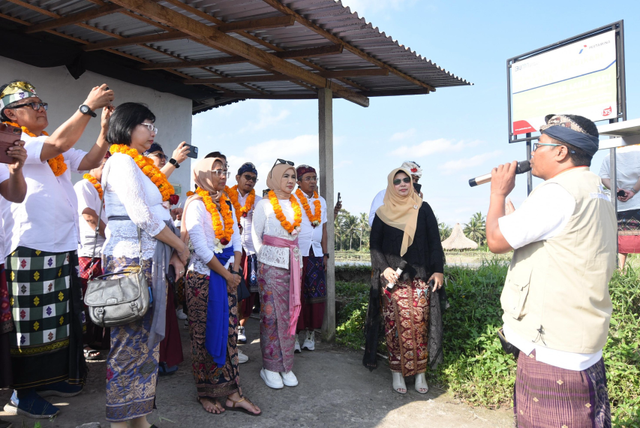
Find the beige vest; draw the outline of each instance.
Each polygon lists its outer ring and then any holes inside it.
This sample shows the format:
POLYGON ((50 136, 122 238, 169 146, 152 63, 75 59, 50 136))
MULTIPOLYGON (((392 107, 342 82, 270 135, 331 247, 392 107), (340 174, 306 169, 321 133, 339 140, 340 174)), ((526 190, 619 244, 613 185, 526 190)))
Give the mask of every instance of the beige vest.
POLYGON ((574 197, 576 203, 575 209, 566 226, 558 235, 547 240, 535 242, 515 250, 501 297, 504 323, 522 338, 552 349, 575 353, 594 353, 602 349, 606 342, 612 306, 608 289, 608 283, 616 266, 617 219, 612 204, 603 192, 600 178, 584 166, 568 170, 538 186, 533 192, 550 183, 558 183, 574 197))

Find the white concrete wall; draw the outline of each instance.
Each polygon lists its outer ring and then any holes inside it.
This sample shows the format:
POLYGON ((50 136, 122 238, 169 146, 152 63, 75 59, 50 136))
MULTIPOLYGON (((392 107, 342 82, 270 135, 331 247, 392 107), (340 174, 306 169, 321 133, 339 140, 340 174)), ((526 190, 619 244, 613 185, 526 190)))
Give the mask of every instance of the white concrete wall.
MULTIPOLYGON (((156 116, 156 125, 159 131, 155 141, 161 145, 168 157, 182 140, 190 144, 192 127, 191 100, 166 93, 108 78, 92 72, 85 72, 77 81, 70 75, 65 67, 43 68, 35 67, 0 56, 0 85, 4 84, 16 79, 27 80, 35 86, 38 96, 49 105, 48 115, 49 125, 45 131, 51 133, 72 115, 93 87, 105 83, 114 90, 115 96, 114 106, 126 102, 140 102, 146 104, 156 116)), ((87 151, 94 144, 100 129, 100 110, 97 117, 92 119, 75 147, 87 151)), ((172 184, 180 184, 182 188, 180 196, 183 202, 190 183, 190 159, 186 160, 171 176, 169 180, 172 184)), ((74 182, 82 177, 75 173, 73 177, 74 182)))

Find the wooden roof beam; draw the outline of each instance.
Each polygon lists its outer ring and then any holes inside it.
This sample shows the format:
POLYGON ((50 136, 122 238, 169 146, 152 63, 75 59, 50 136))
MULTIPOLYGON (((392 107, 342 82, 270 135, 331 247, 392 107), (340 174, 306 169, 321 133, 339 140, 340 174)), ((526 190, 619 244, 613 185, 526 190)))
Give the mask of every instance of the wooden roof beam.
MULTIPOLYGON (((166 63, 156 63, 143 66, 141 69, 145 70, 168 69, 184 68, 205 67, 233 64, 248 62, 248 60, 240 56, 229 56, 219 58, 191 61, 186 61, 166 63)), ((330 45, 311 48, 293 50, 273 53, 277 57, 285 59, 291 59, 315 57, 338 54, 343 51, 343 45, 330 45)))
MULTIPOLYGON (((291 77, 283 75, 257 75, 253 76, 229 77, 199 79, 188 79, 183 82, 188 85, 203 84, 224 84, 247 83, 269 82, 278 81, 284 81, 291 80, 291 77)), ((327 78, 355 77, 360 76, 385 76, 389 74, 388 70, 376 69, 369 70, 353 70, 331 71, 326 71, 315 73, 311 73, 313 74, 327 78)))
POLYGON ((344 43, 347 50, 361 58, 381 68, 386 68, 392 73, 416 85, 430 90, 435 92, 435 87, 416 79, 385 63, 375 58, 363 51, 350 44, 346 43, 341 39, 315 24, 284 4, 279 0, 262 0, 266 3, 281 13, 294 16, 299 23, 310 29, 334 43, 344 43))
POLYGON ((185 34, 179 31, 171 31, 169 32, 134 37, 130 37, 89 44, 83 47, 83 50, 88 51, 94 51, 112 48, 141 44, 153 43, 163 41, 189 38, 185 34))
POLYGON ((261 19, 247 20, 221 24, 216 27, 219 31, 225 32, 251 31, 261 29, 287 27, 295 24, 295 17, 286 15, 286 16, 265 18, 261 19))
POLYGON ((122 10, 122 7, 114 4, 109 4, 104 6, 66 16, 65 17, 30 26, 25 29, 25 33, 30 34, 57 28, 64 26, 80 23, 122 10))
POLYGON ((179 12, 158 4, 144 0, 113 0, 112 2, 180 30, 196 41, 210 47, 244 57, 254 64, 268 71, 278 72, 318 88, 330 88, 336 95, 365 107, 369 105, 369 100, 360 94, 310 72, 262 50, 219 31, 215 28, 202 23, 179 12))

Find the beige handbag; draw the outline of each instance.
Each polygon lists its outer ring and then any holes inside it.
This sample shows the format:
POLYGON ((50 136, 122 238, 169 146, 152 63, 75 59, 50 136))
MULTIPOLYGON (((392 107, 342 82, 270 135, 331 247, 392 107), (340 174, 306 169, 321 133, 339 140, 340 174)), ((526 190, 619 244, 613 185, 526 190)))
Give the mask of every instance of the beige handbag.
MULTIPOLYGON (((141 266, 133 266, 120 272, 102 275, 93 279, 89 275, 87 289, 84 297, 84 301, 89 310, 89 315, 93 323, 101 327, 114 327, 124 325, 141 319, 149 309, 150 303, 149 287, 144 271, 141 266)), ((142 261, 142 251, 141 232, 139 226, 137 230, 140 251, 139 260, 142 261)), ((95 252, 99 230, 99 221, 96 230, 96 244, 94 244, 92 260, 95 256, 95 252)), ((103 207, 103 198, 98 218, 100 220, 103 207)))

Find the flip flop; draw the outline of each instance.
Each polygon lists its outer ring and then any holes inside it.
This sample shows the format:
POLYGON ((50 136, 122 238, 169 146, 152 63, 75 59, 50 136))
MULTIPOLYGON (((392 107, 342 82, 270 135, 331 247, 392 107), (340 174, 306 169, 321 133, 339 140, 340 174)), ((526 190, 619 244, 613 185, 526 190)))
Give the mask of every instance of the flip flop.
POLYGON ((237 403, 238 404, 244 401, 245 401, 250 404, 255 406, 253 403, 244 397, 237 401, 227 397, 227 400, 231 401, 234 405, 230 407, 225 404, 225 408, 230 411, 238 411, 243 412, 251 416, 260 416, 262 412, 258 413, 254 413, 242 407, 237 407, 237 403))
POLYGON ((86 360, 97 360, 101 358, 101 356, 100 351, 95 350, 88 346, 83 349, 84 356, 86 360))

